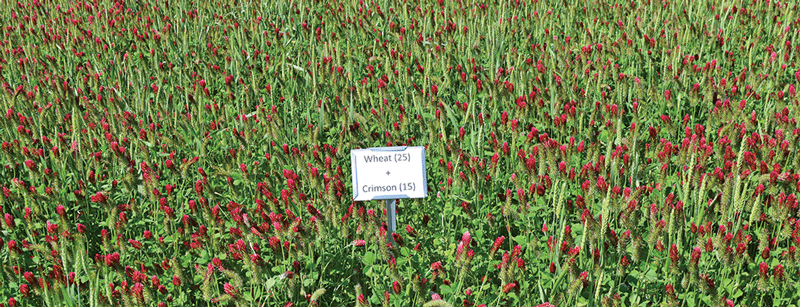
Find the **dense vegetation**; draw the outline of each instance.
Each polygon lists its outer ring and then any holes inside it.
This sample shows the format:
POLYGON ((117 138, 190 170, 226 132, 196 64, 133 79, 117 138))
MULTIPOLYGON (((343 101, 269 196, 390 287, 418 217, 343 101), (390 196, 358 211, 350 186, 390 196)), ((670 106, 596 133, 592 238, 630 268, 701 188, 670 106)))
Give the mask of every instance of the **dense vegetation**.
POLYGON ((208 305, 263 306, 585 306, 785 306, 800 301, 800 223, 796 193, 800 192, 799 111, 796 88, 800 81, 797 6, 776 1, 577 1, 267 1, 24 1, 0 4, 2 108, 0 117, 1 165, 0 299, 8 306, 208 305), (398 202, 398 233, 387 234, 383 202, 352 202, 350 149, 382 146, 426 146, 429 197, 398 202))

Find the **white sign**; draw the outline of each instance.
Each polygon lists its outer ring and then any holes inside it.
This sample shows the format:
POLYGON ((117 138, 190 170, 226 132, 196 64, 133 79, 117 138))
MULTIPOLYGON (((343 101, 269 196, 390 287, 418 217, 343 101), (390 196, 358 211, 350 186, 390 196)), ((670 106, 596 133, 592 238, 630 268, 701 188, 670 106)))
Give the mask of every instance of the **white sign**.
POLYGON ((410 198, 423 198, 427 196, 427 180, 425 162, 425 151, 423 146, 410 147, 404 146, 384 147, 352 150, 351 155, 353 182, 353 200, 358 201, 410 198))

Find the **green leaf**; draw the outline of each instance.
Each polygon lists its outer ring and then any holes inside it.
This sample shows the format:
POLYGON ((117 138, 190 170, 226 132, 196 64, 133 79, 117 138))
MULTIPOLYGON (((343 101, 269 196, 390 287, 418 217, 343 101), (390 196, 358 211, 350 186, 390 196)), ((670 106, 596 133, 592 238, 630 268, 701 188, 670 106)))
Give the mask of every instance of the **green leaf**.
POLYGON ((74 297, 71 296, 68 292, 66 287, 61 287, 62 292, 62 296, 64 300, 65 306, 76 306, 75 304, 74 297))
POLYGON ((657 279, 657 275, 656 270, 648 270, 648 271, 645 275, 648 281, 653 282, 655 282, 657 279))
POLYGON ((527 244, 528 243, 527 236, 523 235, 519 235, 514 237, 514 241, 519 245, 521 245, 523 246, 527 244))
POLYGON ((450 128, 457 129, 457 127, 459 127, 453 113, 454 113, 450 107, 447 103, 443 103, 445 104, 442 104, 445 108, 447 115, 448 118, 451 124, 450 128))
POLYGON ((454 290, 448 285, 441 285, 439 288, 439 294, 441 295, 445 295, 453 293, 454 290))
POLYGON ((372 252, 366 252, 363 258, 364 264, 367 265, 372 265, 375 261, 376 255, 372 252))

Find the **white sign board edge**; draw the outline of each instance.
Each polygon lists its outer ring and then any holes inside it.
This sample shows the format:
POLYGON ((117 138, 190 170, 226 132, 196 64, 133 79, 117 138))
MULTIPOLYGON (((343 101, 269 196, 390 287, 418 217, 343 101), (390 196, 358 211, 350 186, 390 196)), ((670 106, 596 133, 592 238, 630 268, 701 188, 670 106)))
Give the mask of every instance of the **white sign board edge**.
POLYGON ((377 147, 362 149, 355 149, 351 150, 351 165, 353 189, 353 201, 359 201, 382 200, 394 199, 417 198, 423 198, 428 196, 427 185, 427 178, 425 154, 425 146, 415 146, 411 147, 407 146, 395 146, 393 147, 377 147), (359 198, 357 161, 358 153, 365 152, 375 152, 379 154, 389 152, 395 153, 405 151, 410 148, 419 149, 421 153, 420 158, 420 162, 421 166, 420 170, 422 178, 422 185, 419 187, 423 190, 421 195, 412 196, 407 194, 378 195, 372 198, 359 198))

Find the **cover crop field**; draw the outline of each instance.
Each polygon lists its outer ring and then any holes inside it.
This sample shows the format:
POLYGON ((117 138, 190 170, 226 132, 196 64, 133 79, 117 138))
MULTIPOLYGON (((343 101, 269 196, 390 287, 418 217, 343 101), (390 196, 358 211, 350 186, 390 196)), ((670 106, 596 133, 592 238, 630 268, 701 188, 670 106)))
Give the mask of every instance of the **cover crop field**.
POLYGON ((800 21, 796 5, 770 0, 737 1, 416 1, 384 0, 342 1, 122 1, 8 0, 0 4, 0 84, 0 166, 0 306, 756 306, 795 306, 800 299, 800 222, 797 195, 800 191, 800 111, 796 89, 800 84, 800 21), (426 145, 428 198, 399 200, 396 233, 387 233, 383 201, 353 202, 350 153, 355 148, 426 145))

